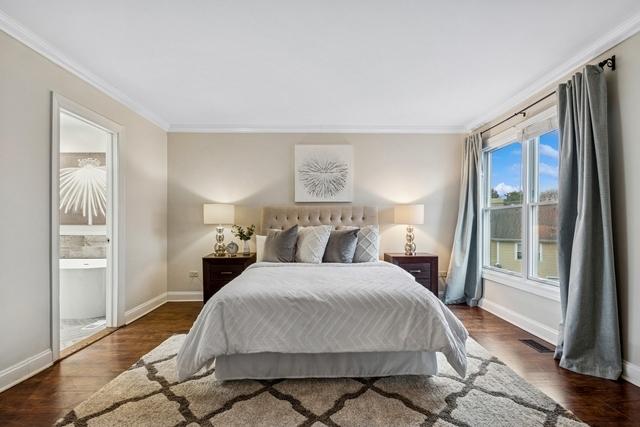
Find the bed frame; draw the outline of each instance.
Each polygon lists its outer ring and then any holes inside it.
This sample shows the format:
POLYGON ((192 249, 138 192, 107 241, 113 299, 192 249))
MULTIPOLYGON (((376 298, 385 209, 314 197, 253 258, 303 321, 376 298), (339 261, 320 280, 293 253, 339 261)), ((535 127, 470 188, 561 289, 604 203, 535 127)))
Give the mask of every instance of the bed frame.
MULTIPOLYGON (((399 375, 433 375, 437 373, 437 362, 435 352, 399 351, 394 352, 338 353, 264 353, 242 354, 219 356, 216 360, 216 377, 220 380, 294 378, 327 377, 369 377, 399 375)), ((378 225, 378 209, 374 207, 362 207, 346 205, 324 205, 320 206, 299 206, 263 207, 261 227, 263 233, 270 229, 285 229, 297 224, 301 226, 323 225, 352 226, 378 225)))

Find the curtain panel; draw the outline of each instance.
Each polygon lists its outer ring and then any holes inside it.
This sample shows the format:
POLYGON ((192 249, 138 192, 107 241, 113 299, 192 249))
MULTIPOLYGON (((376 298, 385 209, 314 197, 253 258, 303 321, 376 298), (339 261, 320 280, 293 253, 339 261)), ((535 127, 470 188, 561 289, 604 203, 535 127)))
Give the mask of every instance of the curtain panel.
POLYGON ((444 302, 448 304, 465 303, 471 306, 476 306, 482 295, 482 288, 479 264, 479 243, 478 222, 480 205, 479 205, 482 140, 480 132, 466 137, 464 144, 458 216, 447 276, 447 284, 445 291, 444 302))
POLYGON ((560 360, 560 366, 575 372, 616 380, 620 376, 622 367, 613 244, 610 195, 606 83, 603 69, 595 66, 587 66, 582 72, 574 75, 570 81, 559 85, 557 90, 560 139, 559 212, 558 224, 559 228, 559 280, 561 300, 562 320, 555 357, 560 360))

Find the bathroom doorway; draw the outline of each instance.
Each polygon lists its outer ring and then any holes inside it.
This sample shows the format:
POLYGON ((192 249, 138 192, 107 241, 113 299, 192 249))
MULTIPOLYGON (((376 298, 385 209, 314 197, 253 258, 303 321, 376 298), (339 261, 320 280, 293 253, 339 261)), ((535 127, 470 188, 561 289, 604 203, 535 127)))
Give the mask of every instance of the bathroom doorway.
POLYGON ((121 322, 118 286, 120 280, 117 272, 118 248, 118 147, 123 129, 109 120, 55 93, 52 104, 52 285, 52 348, 55 359, 66 356, 114 330, 121 322))

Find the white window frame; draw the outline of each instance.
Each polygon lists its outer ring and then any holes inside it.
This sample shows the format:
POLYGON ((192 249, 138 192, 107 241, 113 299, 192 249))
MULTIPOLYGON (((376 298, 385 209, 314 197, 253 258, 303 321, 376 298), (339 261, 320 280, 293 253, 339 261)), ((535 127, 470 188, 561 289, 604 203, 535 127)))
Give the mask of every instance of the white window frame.
POLYGON ((542 124, 546 120, 554 120, 557 116, 557 108, 553 106, 509 129, 486 140, 482 155, 482 167, 480 179, 481 185, 480 198, 481 213, 479 221, 482 255, 479 259, 482 278, 504 285, 512 287, 556 301, 560 300, 558 282, 532 276, 533 268, 533 260, 529 255, 533 249, 534 239, 533 223, 530 218, 535 207, 550 204, 557 204, 557 202, 538 202, 532 203, 532 187, 535 183, 535 162, 533 168, 529 165, 532 158, 535 145, 528 142, 536 137, 529 136, 523 137, 527 128, 542 124), (522 272, 518 273, 488 265, 487 261, 490 256, 489 239, 485 239, 484 235, 489 228, 487 211, 489 210, 487 192, 490 188, 486 181, 490 178, 489 161, 489 153, 515 142, 520 142, 522 147, 522 186, 523 198, 521 206, 522 218, 522 272))

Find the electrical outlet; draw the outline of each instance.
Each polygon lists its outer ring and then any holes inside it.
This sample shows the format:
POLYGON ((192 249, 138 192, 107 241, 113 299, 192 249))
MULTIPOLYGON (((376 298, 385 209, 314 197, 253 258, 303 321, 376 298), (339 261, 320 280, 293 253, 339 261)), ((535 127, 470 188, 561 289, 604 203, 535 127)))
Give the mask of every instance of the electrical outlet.
POLYGON ((199 272, 197 271, 190 271, 189 274, 189 278, 198 278, 199 276, 199 272))
POLYGON ((446 279, 447 277, 447 272, 445 271, 440 271, 438 274, 439 278, 446 279))

